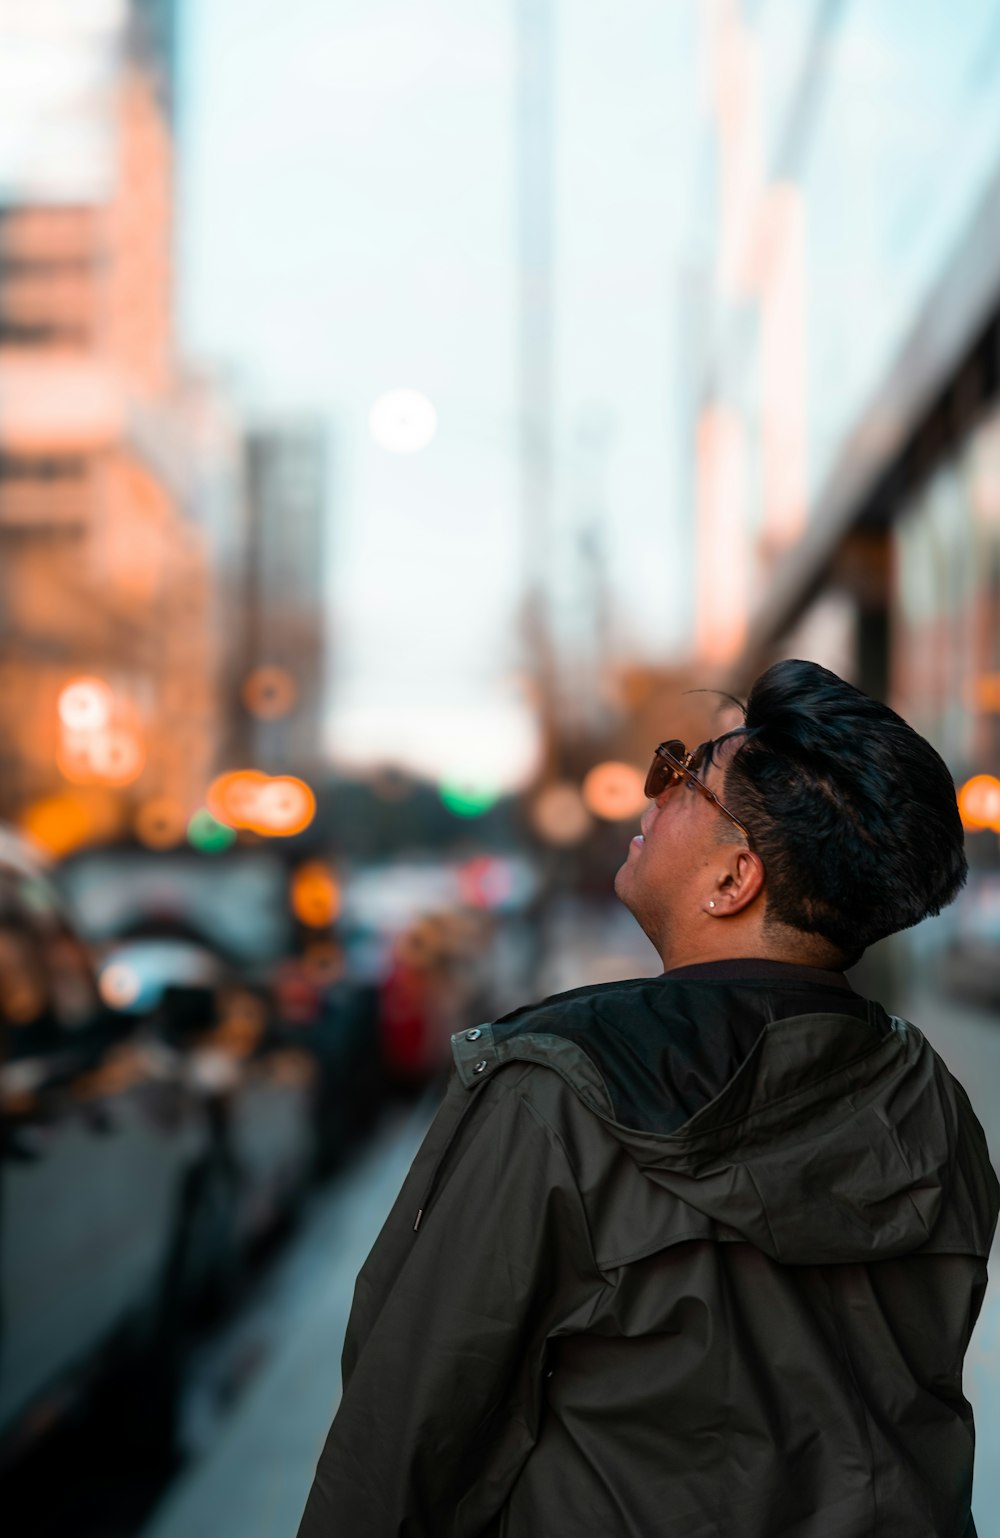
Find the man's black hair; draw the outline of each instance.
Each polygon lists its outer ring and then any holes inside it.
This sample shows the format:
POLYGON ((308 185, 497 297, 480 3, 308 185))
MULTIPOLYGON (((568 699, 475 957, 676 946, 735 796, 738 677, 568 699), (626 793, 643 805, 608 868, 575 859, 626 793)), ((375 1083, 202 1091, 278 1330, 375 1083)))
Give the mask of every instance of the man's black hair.
POLYGON ((745 706, 745 724, 719 739, 736 738, 737 748, 727 762, 724 794, 728 807, 746 824, 765 865, 768 918, 801 931, 821 935, 853 962, 869 944, 938 912, 955 897, 968 875, 963 834, 952 777, 938 752, 894 711, 814 662, 787 659, 771 666, 755 681, 745 706))

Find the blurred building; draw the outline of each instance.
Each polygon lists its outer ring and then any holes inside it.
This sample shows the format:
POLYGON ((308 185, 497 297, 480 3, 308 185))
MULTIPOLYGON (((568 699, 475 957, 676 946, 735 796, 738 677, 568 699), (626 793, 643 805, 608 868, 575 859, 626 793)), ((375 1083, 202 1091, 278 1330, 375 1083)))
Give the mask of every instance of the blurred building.
POLYGON ((323 695, 323 666, 326 629, 325 552, 327 445, 324 429, 314 421, 300 420, 257 427, 247 434, 245 471, 247 522, 244 570, 242 676, 239 682, 244 760, 268 771, 291 771, 308 776, 317 768, 323 695))
POLYGON ((895 994, 894 969, 905 964, 907 978, 944 951, 940 972, 994 999, 1000 931, 1000 443, 1000 284, 994 255, 1000 243, 1000 17, 989 0, 963 4, 960 27, 939 7, 851 6, 799 0, 714 0, 702 8, 703 130, 691 249, 685 266, 698 294, 698 323, 680 397, 694 468, 695 582, 691 585, 691 683, 720 685, 742 694, 766 664, 784 655, 821 661, 890 703, 940 750, 957 782, 973 875, 961 898, 920 941, 908 935, 875 949, 866 988, 895 994))
POLYGON ((208 533, 195 516, 199 481, 173 356, 173 159, 171 132, 173 6, 165 0, 110 4, 105 0, 8 0, 0 16, 0 404, 0 816, 23 819, 53 847, 124 830, 142 802, 174 808, 178 819, 198 804, 215 752, 219 616, 212 586, 208 533), (82 678, 97 682, 61 709, 65 688, 82 678))
POLYGON ((957 775, 997 766, 1000 622, 997 606, 1000 442, 992 417, 1000 353, 1000 286, 993 254, 1000 238, 1000 31, 995 5, 971 0, 957 28, 934 7, 906 14, 894 5, 841 6, 795 0, 761 8, 741 0, 720 0, 704 9, 704 137, 697 228, 703 236, 690 265, 700 273, 701 342, 686 373, 687 415, 695 426, 697 581, 691 620, 701 672, 742 688, 774 655, 806 655, 825 662, 892 702, 938 743, 957 775))

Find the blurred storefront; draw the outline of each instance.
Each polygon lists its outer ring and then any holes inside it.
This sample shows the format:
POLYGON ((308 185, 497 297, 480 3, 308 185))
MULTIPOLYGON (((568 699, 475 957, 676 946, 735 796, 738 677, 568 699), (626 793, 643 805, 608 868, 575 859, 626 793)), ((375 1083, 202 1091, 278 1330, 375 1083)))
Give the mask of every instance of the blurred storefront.
POLYGON ((964 6, 961 26, 936 6, 914 14, 896 0, 876 6, 825 3, 755 5, 719 0, 706 33, 705 179, 702 227, 712 231, 701 256, 704 348, 689 375, 688 411, 697 447, 697 659, 740 688, 773 656, 803 652, 846 672, 871 691, 891 697, 938 742, 955 769, 987 748, 978 673, 989 670, 989 518, 981 499, 996 436, 980 426, 995 392, 998 286, 993 258, 1000 232, 1000 29, 995 8, 982 0, 964 6), (954 641, 944 641, 945 614, 954 614, 954 641), (931 599, 924 568, 935 563, 931 599))

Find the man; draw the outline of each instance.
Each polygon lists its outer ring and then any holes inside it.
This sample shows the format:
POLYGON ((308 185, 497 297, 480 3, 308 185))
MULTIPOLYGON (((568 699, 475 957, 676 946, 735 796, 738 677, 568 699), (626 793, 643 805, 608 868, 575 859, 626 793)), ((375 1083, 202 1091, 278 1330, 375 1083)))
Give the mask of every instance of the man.
POLYGON ((455 1071, 445 1100, 358 1282, 343 1358, 344 1391, 299 1531, 304 1538, 873 1538, 971 1538, 973 1416, 962 1390, 962 1361, 982 1300, 999 1196, 981 1130, 964 1092, 917 1029, 857 995, 842 974, 872 942, 940 910, 967 873, 953 783, 937 753, 893 712, 817 665, 794 660, 772 666, 752 688, 742 726, 689 755, 678 741, 658 746, 645 788, 651 800, 615 888, 661 953, 663 975, 578 989, 454 1037, 455 1071))

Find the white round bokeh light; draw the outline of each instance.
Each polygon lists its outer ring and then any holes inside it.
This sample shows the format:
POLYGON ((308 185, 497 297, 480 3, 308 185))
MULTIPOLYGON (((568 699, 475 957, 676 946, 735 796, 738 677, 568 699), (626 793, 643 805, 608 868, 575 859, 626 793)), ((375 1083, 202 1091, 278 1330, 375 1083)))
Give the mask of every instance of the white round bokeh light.
POLYGON ((437 429, 437 413, 431 401, 417 390, 398 388, 386 392, 375 401, 369 416, 369 430, 374 441, 386 451, 398 454, 415 453, 427 447, 434 437, 437 429))

